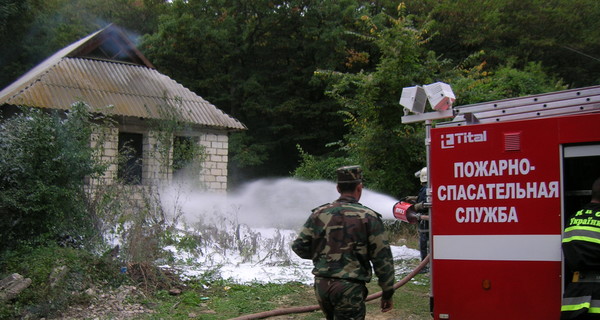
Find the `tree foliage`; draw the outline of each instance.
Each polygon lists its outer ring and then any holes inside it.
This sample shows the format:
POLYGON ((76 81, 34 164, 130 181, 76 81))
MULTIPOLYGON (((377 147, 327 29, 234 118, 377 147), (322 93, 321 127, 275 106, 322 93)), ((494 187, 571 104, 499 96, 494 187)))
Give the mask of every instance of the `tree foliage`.
POLYGON ((400 196, 412 194, 418 189, 418 182, 412 174, 426 165, 423 125, 419 124, 402 124, 400 119, 404 111, 397 103, 401 88, 418 84, 426 84, 437 81, 452 83, 460 103, 473 103, 542 92, 564 89, 560 81, 545 74, 539 63, 531 63, 521 70, 505 65, 492 72, 485 69, 485 63, 470 65, 479 60, 476 54, 456 65, 451 60, 443 60, 428 48, 430 23, 417 27, 410 15, 406 14, 405 8, 402 4, 394 14, 389 10, 370 16, 365 14, 360 17, 355 35, 373 44, 379 54, 375 67, 357 72, 346 72, 322 71, 317 74, 329 82, 327 93, 341 105, 346 124, 351 132, 345 137, 343 147, 349 157, 365 167, 368 187, 394 195, 400 196))
POLYGON ((486 101, 490 101, 533 94, 562 90, 567 88, 560 79, 551 76, 544 72, 541 64, 532 62, 522 69, 517 69, 509 65, 502 66, 493 71, 485 71, 484 65, 480 64, 475 66, 463 68, 457 71, 456 75, 452 77, 453 90, 457 93, 456 105, 464 105, 486 101))
POLYGON ((122 26, 128 30, 133 41, 142 34, 154 32, 158 21, 158 17, 166 7, 168 0, 0 0, 0 40, 4 44, 0 50, 0 86, 4 87, 37 64, 60 49, 111 23, 122 26))
POLYGON ((324 144, 340 140, 346 131, 336 103, 324 94, 325 83, 313 77, 315 69, 356 70, 374 65, 367 57, 370 50, 362 40, 347 32, 355 28, 356 17, 382 6, 352 0, 338 1, 270 1, 217 1, 191 2, 175 1, 168 15, 162 17, 159 32, 146 38, 144 42, 144 52, 168 74, 178 74, 181 82, 246 124, 250 130, 232 137, 233 146, 231 159, 235 166, 229 170, 247 179, 255 176, 286 175, 297 166, 298 156, 294 146, 299 143, 306 152, 320 154, 330 151, 324 144))
POLYGON ((347 0, 337 2, 308 0, 286 1, 238 1, 213 0, 209 1, 175 1, 169 13, 162 17, 158 32, 145 38, 143 50, 166 74, 178 74, 177 80, 246 124, 249 130, 233 138, 238 147, 232 150, 232 158, 237 166, 230 172, 245 172, 247 177, 285 175, 295 168, 299 157, 294 146, 299 143, 309 152, 322 154, 327 151, 323 143, 339 140, 344 131, 336 104, 323 94, 323 83, 311 82, 315 68, 342 68, 347 49, 344 25, 353 23, 358 5, 357 1, 347 0))
POLYGON ((600 37, 599 26, 600 2, 593 0, 531 0, 527 1, 515 0, 488 0, 475 2, 467 0, 445 1, 429 0, 432 19, 436 22, 431 31, 439 34, 429 47, 440 54, 455 60, 460 60, 482 49, 485 53, 484 59, 494 68, 504 65, 512 59, 516 68, 524 68, 531 62, 542 62, 547 73, 558 74, 571 86, 584 86, 597 83, 600 79, 598 75, 600 68, 600 37))
POLYGON ((403 111, 397 104, 402 87, 442 80, 452 85, 460 105, 562 89, 568 86, 597 85, 600 62, 599 3, 594 0, 503 0, 467 1, 420 0, 411 2, 348 0, 335 1, 299 0, 184 0, 0 0, 0 36, 8 45, 0 48, 0 83, 5 85, 50 54, 109 23, 114 23, 144 38, 138 48, 163 72, 244 123, 250 130, 230 135, 230 185, 253 178, 286 175, 307 163, 307 155, 312 155, 310 163, 331 158, 361 162, 370 172, 372 186, 395 195, 417 186, 409 174, 423 165, 422 127, 399 124, 403 111))
POLYGON ((424 32, 414 27, 411 20, 404 15, 404 6, 399 6, 395 12, 389 10, 371 15, 367 11, 357 19, 355 35, 371 45, 379 55, 371 69, 345 73, 321 70, 317 76, 325 78, 328 84, 327 94, 334 98, 342 107, 341 113, 345 116, 345 122, 351 131, 345 138, 343 147, 351 157, 365 168, 366 185, 370 188, 395 195, 399 195, 414 192, 415 185, 413 173, 425 164, 423 130, 419 126, 402 124, 399 118, 404 114, 397 102, 402 88, 411 85, 431 82, 432 76, 439 75, 444 66, 444 62, 439 60, 421 44, 427 40, 424 32))
POLYGON ((64 118, 57 113, 50 114, 38 109, 22 109, 22 113, 5 120, 0 127, 0 210, 2 217, 0 224, 2 231, 0 238, 0 247, 6 249, 16 245, 20 242, 29 242, 34 243, 47 240, 56 241, 60 238, 80 236, 84 238, 93 234, 93 218, 86 211, 84 187, 84 179, 101 173, 105 168, 94 160, 94 152, 90 145, 90 137, 93 127, 91 117, 84 104, 79 103, 74 105, 64 118))

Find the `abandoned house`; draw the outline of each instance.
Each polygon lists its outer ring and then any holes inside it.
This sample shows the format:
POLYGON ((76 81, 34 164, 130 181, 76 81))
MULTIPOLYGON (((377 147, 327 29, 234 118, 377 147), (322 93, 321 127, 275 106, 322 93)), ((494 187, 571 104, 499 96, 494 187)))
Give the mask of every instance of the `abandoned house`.
POLYGON ((114 25, 110 25, 60 50, 32 69, 0 92, 0 106, 5 116, 17 110, 17 106, 22 106, 66 110, 76 102, 85 102, 91 111, 109 115, 115 124, 102 132, 102 157, 106 160, 116 159, 126 145, 132 161, 124 164, 114 160, 102 180, 110 182, 118 180, 128 184, 146 186, 159 182, 170 181, 177 175, 177 169, 173 165, 173 145, 179 140, 198 146, 202 155, 199 166, 191 175, 200 186, 210 191, 223 192, 227 191, 228 136, 230 132, 247 129, 244 125, 166 75, 160 73, 135 46, 121 29, 114 25), (161 130, 157 128, 156 123, 174 120, 186 124, 169 135, 169 144, 161 140, 161 130), (170 147, 168 165, 161 165, 156 154, 160 148, 161 143, 170 147))

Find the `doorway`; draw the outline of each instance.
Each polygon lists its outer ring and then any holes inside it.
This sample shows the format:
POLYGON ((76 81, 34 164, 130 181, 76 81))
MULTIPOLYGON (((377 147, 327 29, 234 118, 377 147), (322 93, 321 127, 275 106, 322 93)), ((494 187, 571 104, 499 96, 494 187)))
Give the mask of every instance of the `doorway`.
MULTIPOLYGON (((571 216, 577 212, 581 207, 590 202, 591 196, 591 187, 594 181, 600 177, 600 144, 578 144, 576 145, 563 145, 563 196, 563 230, 571 216)), ((563 262, 563 286, 567 284, 572 277, 572 270, 568 270, 568 268, 563 262)))

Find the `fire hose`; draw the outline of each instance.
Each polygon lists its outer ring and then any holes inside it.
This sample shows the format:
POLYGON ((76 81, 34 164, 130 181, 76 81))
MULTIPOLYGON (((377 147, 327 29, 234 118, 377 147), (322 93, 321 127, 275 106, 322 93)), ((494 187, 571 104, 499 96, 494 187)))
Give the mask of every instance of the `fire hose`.
MULTIPOLYGON (((262 319, 275 316, 297 313, 303 313, 315 311, 321 308, 317 305, 309 305, 311 306, 306 306, 285 308, 262 312, 238 317, 229 320, 243 320, 262 319)), ((394 290, 398 289, 407 283, 415 276, 428 264, 430 259, 430 255, 427 255, 415 269, 402 279, 393 285, 394 290)), ((381 291, 367 296, 366 300, 367 302, 381 297, 382 293, 381 291)))

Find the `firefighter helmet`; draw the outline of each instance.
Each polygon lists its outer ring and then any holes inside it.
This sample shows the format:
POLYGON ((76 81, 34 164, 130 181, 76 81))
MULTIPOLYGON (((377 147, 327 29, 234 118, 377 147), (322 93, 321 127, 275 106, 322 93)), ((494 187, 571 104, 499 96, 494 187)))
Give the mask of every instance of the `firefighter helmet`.
POLYGON ((419 172, 419 174, 418 176, 420 180, 421 183, 425 183, 428 182, 427 167, 423 167, 419 172))

